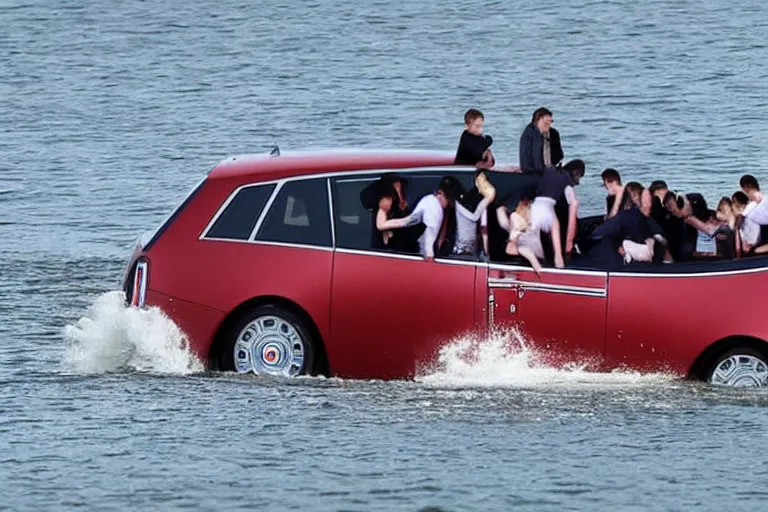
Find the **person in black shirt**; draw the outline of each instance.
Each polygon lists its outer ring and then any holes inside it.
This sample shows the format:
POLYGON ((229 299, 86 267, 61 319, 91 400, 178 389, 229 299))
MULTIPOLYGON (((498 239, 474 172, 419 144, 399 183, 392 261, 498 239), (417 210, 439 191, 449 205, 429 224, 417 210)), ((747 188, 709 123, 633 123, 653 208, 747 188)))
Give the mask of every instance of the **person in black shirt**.
POLYGON ((455 164, 462 165, 470 165, 482 168, 492 168, 495 163, 492 151, 489 149, 493 141, 491 136, 483 134, 484 115, 481 111, 471 108, 464 114, 465 128, 461 136, 455 159, 455 164))

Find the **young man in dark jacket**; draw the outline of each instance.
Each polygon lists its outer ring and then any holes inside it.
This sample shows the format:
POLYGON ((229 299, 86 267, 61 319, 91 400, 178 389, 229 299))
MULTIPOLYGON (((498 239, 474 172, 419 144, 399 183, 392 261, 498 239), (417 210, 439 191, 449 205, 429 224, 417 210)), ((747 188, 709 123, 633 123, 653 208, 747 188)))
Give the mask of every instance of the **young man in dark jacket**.
POLYGON ((555 167, 562 161, 564 157, 559 134, 556 129, 552 128, 552 112, 541 106, 533 114, 531 123, 526 127, 521 136, 519 146, 519 162, 521 173, 542 172, 546 168, 555 167))

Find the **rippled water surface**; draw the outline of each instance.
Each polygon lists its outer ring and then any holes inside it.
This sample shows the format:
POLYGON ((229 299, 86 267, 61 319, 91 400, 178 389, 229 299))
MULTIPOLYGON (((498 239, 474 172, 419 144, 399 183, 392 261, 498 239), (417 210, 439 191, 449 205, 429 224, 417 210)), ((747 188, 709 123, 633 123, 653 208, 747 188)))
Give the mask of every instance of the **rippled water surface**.
POLYGON ((252 2, 89 2, 0 1, 0 497, 0 509, 417 510, 431 506, 449 510, 756 510, 766 503, 766 393, 721 390, 660 375, 594 374, 533 368, 524 355, 491 351, 473 366, 444 356, 441 367, 413 382, 357 382, 328 379, 277 380, 206 373, 178 346, 179 332, 155 312, 125 311, 115 293, 135 235, 157 224, 200 177, 225 156, 282 147, 396 147, 454 150, 466 107, 482 108, 498 160, 516 163, 518 136, 536 106, 552 108, 567 158, 582 157, 589 168, 580 188, 588 212, 600 209, 599 171, 610 165, 643 182, 664 177, 674 189, 704 192, 711 201, 734 191, 742 172, 768 179, 768 102, 766 98, 768 11, 761 1, 385 2, 324 1, 252 2))

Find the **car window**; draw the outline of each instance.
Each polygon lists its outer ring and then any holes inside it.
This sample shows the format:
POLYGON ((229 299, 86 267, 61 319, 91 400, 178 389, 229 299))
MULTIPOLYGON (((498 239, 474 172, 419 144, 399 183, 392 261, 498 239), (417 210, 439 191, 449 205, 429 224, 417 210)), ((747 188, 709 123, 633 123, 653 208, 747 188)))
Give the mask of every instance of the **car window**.
MULTIPOLYGON (((343 248, 365 250, 374 250, 374 237, 381 236, 375 229, 374 222, 378 200, 371 187, 382 175, 368 175, 347 176, 332 180, 336 236, 336 247, 343 248)), ((406 172, 402 171, 398 173, 408 180, 406 195, 408 202, 408 211, 412 210, 421 198, 434 192, 443 175, 455 175, 466 188, 472 185, 473 173, 452 171, 406 172)))
POLYGON ((288 181, 282 186, 268 212, 256 236, 256 240, 313 245, 332 247, 331 228, 327 184, 326 179, 309 179, 305 180, 288 181))
POLYGON ((206 234, 206 238, 212 238, 248 240, 264 207, 275 188, 274 184, 245 187, 238 191, 213 224, 206 234))
POLYGON ((380 176, 368 176, 341 178, 335 180, 333 184, 334 196, 334 206, 336 237, 336 247, 365 250, 371 249, 373 232, 374 211, 365 207, 361 198, 361 194, 365 188, 374 183, 380 176))

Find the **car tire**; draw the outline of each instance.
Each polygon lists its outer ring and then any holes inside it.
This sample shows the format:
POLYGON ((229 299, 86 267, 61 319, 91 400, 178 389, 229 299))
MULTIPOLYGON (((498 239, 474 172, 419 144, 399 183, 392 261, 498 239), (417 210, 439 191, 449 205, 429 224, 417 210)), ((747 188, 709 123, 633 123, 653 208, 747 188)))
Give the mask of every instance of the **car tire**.
POLYGON ((239 373, 252 373, 286 377, 293 377, 312 374, 315 353, 315 347, 310 330, 301 318, 285 309, 270 305, 265 305, 251 309, 240 317, 227 332, 219 358, 219 368, 226 371, 235 371, 239 373))
POLYGON ((768 358, 765 352, 749 346, 743 346, 730 349, 715 358, 706 375, 707 382, 711 384, 733 387, 768 387, 768 358))

